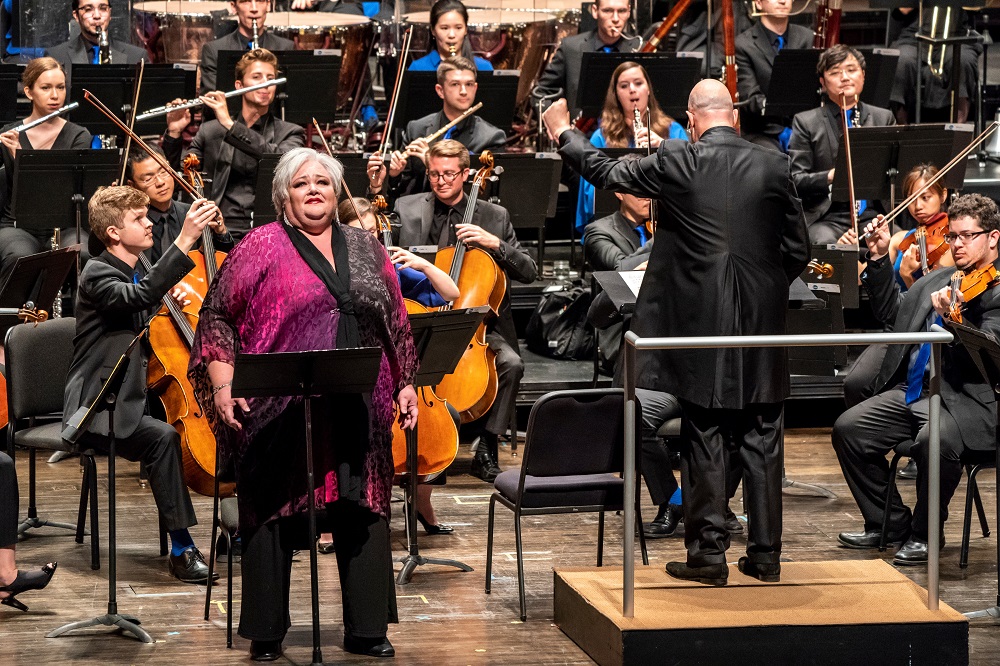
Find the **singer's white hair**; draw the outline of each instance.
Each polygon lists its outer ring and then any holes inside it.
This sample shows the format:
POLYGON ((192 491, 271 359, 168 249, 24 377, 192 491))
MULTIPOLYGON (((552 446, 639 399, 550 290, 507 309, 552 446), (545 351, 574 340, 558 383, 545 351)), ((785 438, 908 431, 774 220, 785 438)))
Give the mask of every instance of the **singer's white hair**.
POLYGON ((312 161, 319 163, 325 170, 330 178, 336 195, 339 197, 344 170, 343 165, 336 159, 324 153, 320 153, 311 148, 305 147, 300 147, 291 150, 283 155, 276 166, 272 183, 272 202, 276 212, 280 218, 289 199, 289 190, 294 176, 305 163, 312 161))

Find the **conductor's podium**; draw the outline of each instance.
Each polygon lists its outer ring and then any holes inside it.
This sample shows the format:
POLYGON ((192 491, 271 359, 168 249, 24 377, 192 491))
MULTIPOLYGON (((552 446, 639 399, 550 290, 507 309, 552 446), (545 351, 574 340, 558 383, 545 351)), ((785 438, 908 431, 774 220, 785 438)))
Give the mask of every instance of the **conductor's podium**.
POLYGON ((727 587, 713 587, 673 579, 659 566, 636 566, 634 618, 622 617, 622 570, 613 567, 556 569, 554 573, 555 623, 599 664, 639 664, 649 666, 664 664, 772 664, 880 664, 968 664, 968 623, 963 615, 941 602, 939 611, 927 610, 927 592, 882 560, 821 562, 782 562, 781 583, 763 583, 740 573, 732 564, 727 587))

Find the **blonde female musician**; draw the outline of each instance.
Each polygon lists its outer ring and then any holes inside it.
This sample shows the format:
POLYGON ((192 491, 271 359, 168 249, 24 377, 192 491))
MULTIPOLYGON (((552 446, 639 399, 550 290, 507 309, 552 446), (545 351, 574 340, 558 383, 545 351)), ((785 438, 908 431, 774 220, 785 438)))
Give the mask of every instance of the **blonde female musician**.
MULTIPOLYGON (((92 136, 87 129, 59 117, 55 117, 33 128, 18 133, 14 127, 36 120, 52 113, 65 105, 67 94, 66 78, 61 65, 52 57, 41 57, 31 61, 22 73, 23 92, 32 104, 32 110, 27 118, 0 129, 0 153, 5 171, 6 193, 0 225, 0 283, 18 258, 43 251, 49 242, 50 235, 38 236, 15 227, 16 214, 12 207, 14 173, 18 150, 56 150, 87 149, 91 148, 92 136)), ((86 248, 87 242, 85 238, 81 244, 86 248)))
MULTIPOLYGON (((651 90, 648 73, 642 65, 629 61, 621 64, 615 70, 607 93, 599 127, 591 137, 591 143, 598 148, 636 148, 645 153, 647 148, 655 150, 664 138, 688 140, 688 136, 683 127, 663 112, 651 90), (643 127, 636 133, 635 110, 638 110, 643 127)), ((583 229, 594 217, 595 190, 592 184, 581 178, 578 199, 576 227, 581 234, 583 229)))

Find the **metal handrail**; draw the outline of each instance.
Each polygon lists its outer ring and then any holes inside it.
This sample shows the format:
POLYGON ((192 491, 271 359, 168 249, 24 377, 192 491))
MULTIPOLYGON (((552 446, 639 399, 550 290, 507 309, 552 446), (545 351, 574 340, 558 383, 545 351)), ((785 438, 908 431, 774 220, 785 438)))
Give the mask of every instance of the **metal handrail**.
MULTIPOLYGON (((940 370, 941 364, 940 345, 953 342, 954 336, 939 325, 932 325, 930 332, 794 335, 698 336, 686 337, 641 337, 631 330, 625 334, 624 363, 625 412, 624 417, 625 443, 634 442, 636 437, 635 403, 635 356, 637 351, 676 349, 715 348, 812 347, 844 345, 848 346, 878 344, 932 344, 928 427, 929 431, 928 564, 928 610, 937 610, 939 605, 939 583, 940 529, 936 527, 940 522, 940 370)), ((634 559, 636 480, 635 448, 626 445, 624 455, 625 467, 623 591, 623 617, 634 617, 634 559)))

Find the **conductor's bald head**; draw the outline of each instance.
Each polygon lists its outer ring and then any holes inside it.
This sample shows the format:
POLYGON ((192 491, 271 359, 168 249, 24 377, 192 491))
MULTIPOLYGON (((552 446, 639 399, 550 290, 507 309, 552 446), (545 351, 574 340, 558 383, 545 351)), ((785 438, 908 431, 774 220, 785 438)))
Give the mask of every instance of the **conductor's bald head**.
POLYGON ((691 138, 694 142, 709 128, 717 126, 735 127, 737 123, 737 113, 734 108, 731 96, 726 86, 716 79, 704 79, 694 86, 689 96, 687 112, 691 138))

